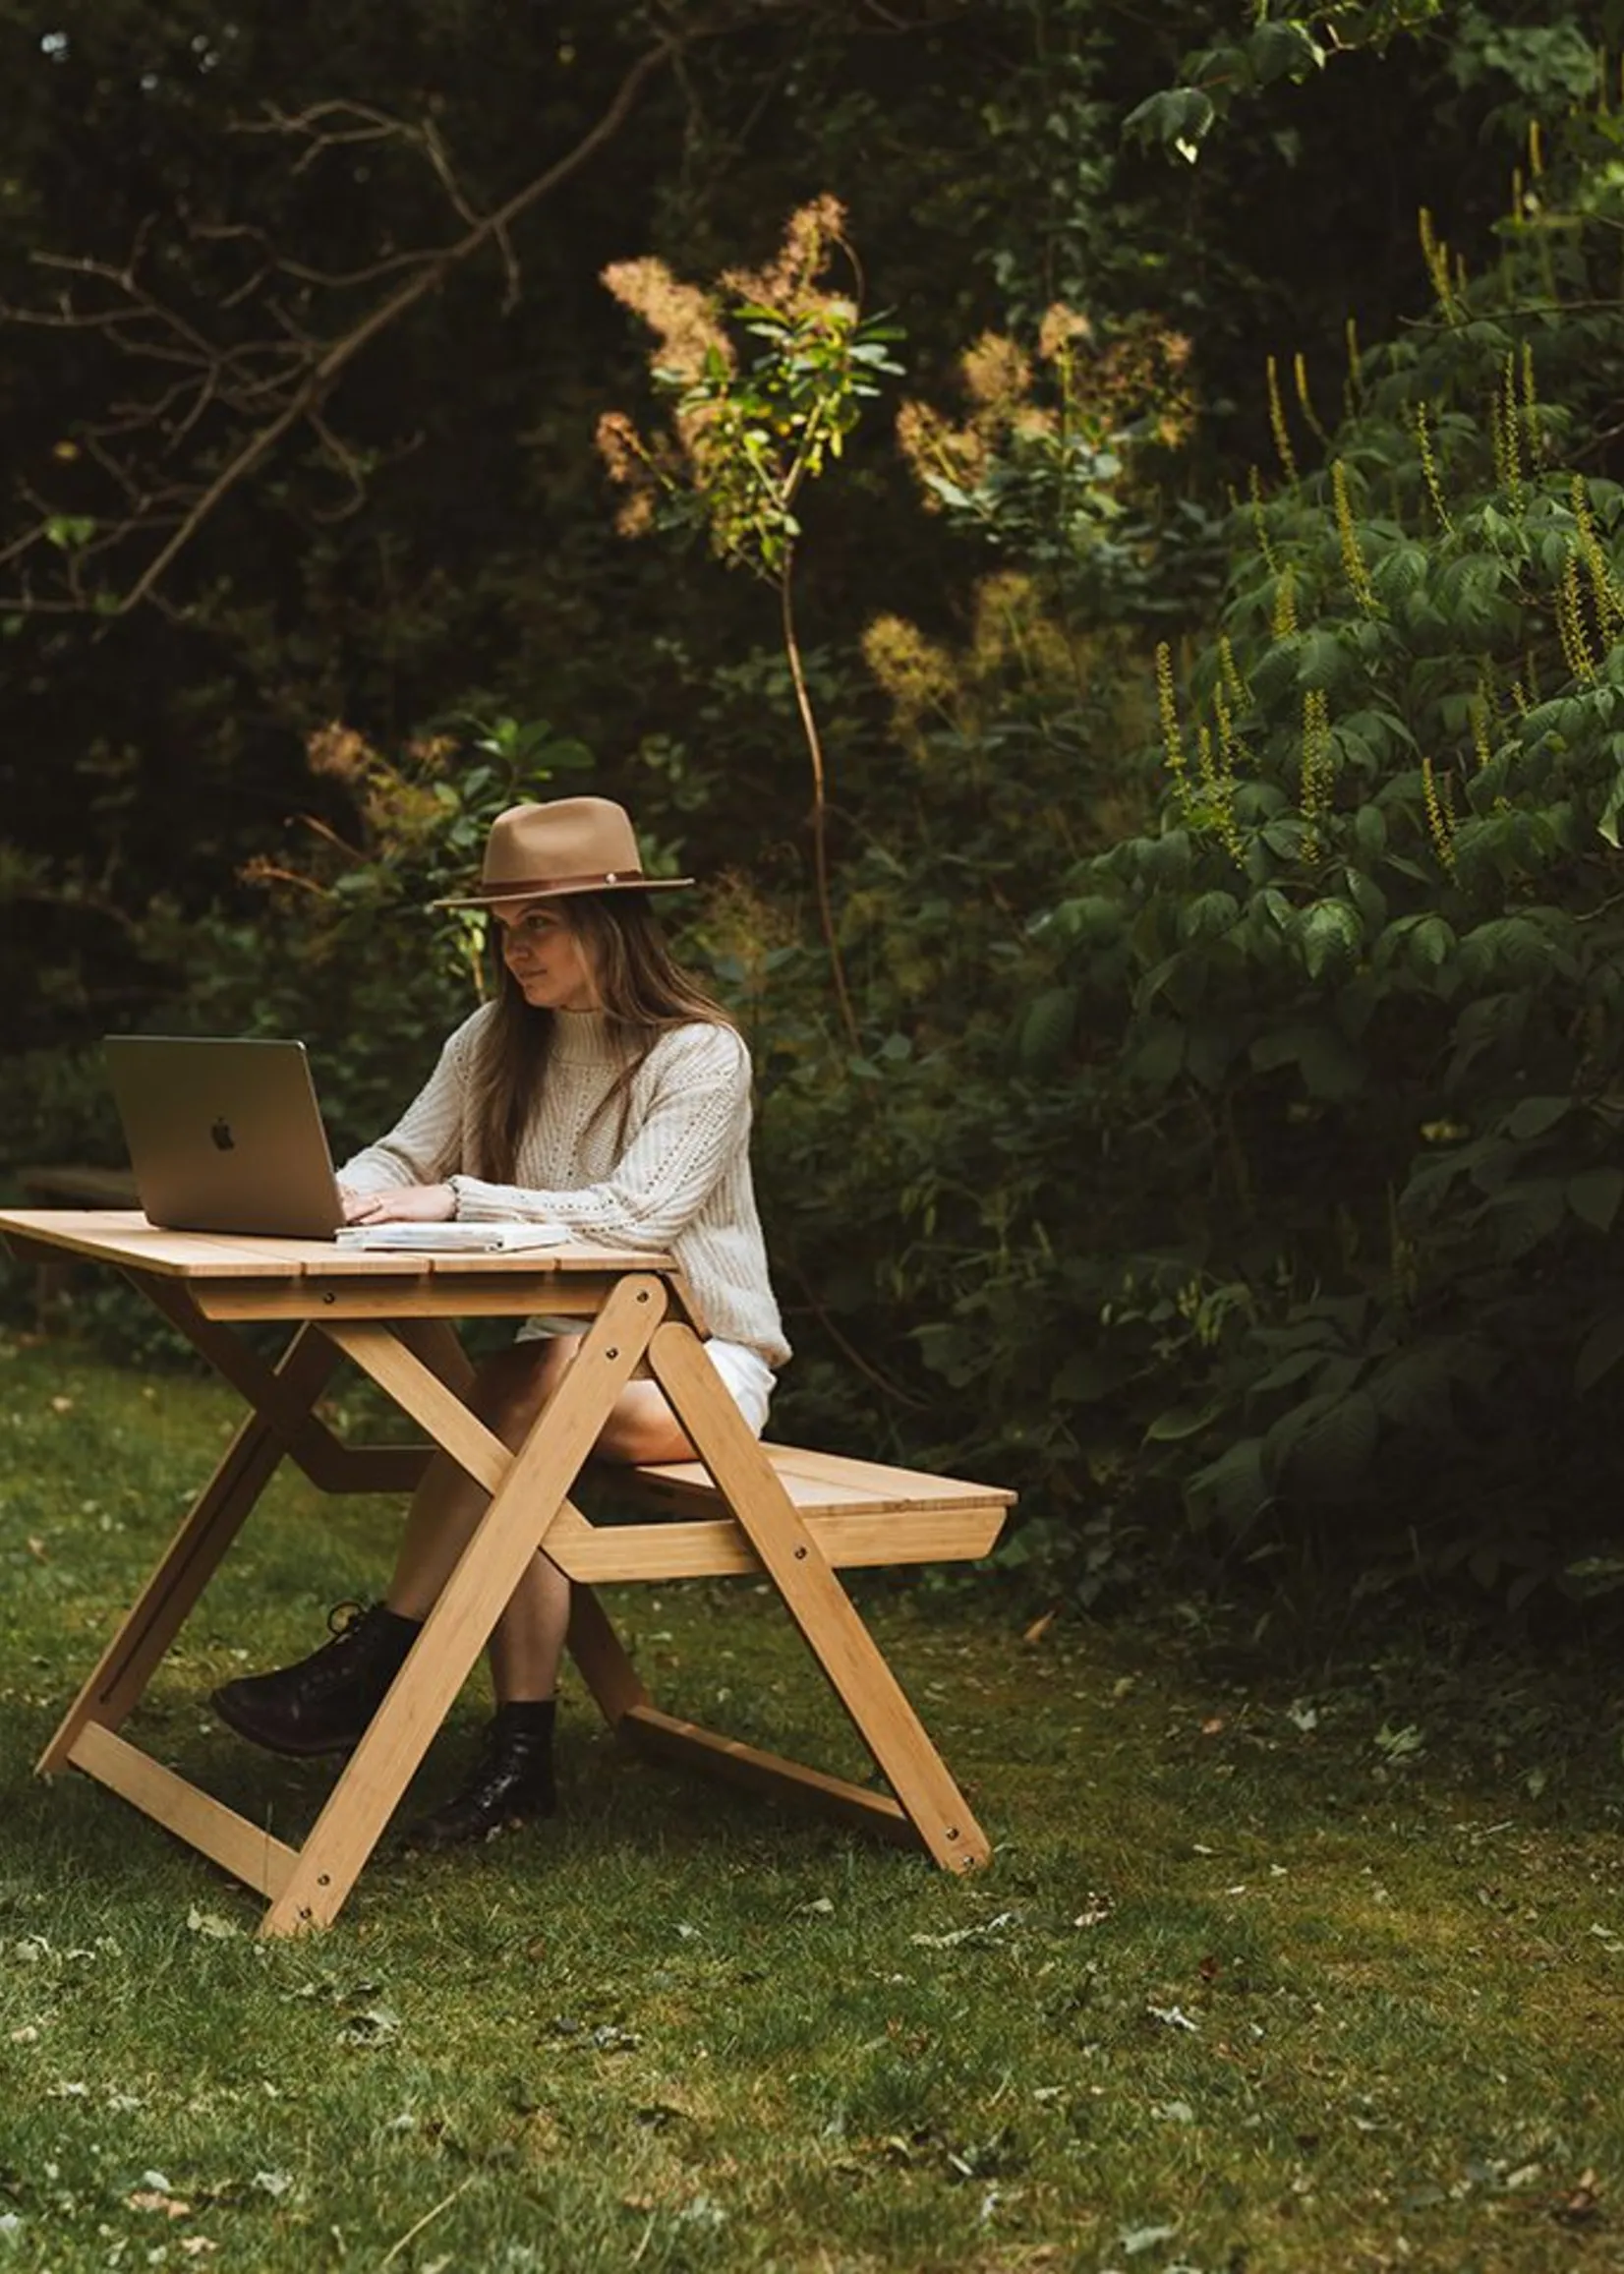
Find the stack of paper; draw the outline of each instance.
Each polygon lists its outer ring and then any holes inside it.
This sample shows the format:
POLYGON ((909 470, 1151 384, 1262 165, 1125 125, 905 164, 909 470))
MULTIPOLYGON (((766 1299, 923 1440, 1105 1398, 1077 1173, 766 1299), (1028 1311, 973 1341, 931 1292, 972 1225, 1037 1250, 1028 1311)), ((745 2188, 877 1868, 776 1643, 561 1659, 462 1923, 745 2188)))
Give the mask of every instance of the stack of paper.
POLYGON ((353 1249, 445 1253, 499 1253, 551 1247, 570 1240, 570 1227, 552 1221, 450 1221, 429 1222, 387 1221, 343 1227, 334 1235, 338 1246, 353 1249))

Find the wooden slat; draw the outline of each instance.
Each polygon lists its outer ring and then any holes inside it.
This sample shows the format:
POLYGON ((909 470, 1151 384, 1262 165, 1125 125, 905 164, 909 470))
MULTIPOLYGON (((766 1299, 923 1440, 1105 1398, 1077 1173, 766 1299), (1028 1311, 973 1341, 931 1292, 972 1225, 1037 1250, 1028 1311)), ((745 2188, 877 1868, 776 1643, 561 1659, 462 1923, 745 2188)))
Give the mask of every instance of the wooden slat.
POLYGON ((153 1227, 139 1210, 117 1209, 0 1209, 0 1235, 16 1235, 133 1269, 202 1279, 298 1280, 314 1276, 330 1280, 540 1278, 546 1282, 582 1273, 618 1277, 632 1271, 673 1272, 669 1255, 612 1249, 575 1240, 551 1248, 505 1254, 391 1252, 340 1248, 331 1242, 170 1230, 153 1227))
POLYGON ((329 1319, 401 1319, 413 1317, 523 1316, 534 1312, 589 1318, 599 1312, 622 1274, 548 1277, 512 1271, 479 1274, 465 1269, 455 1274, 438 1273, 398 1276, 386 1284, 316 1275, 290 1280, 190 1280, 190 1292, 204 1314, 218 1320, 329 1319))
MULTIPOLYGON (((548 1554, 573 1579, 592 1582, 670 1580, 759 1572, 764 1566, 733 1518, 639 1525, 589 1525, 583 1517, 572 1524, 561 1513, 549 1537, 548 1554)), ((805 1517, 807 1531, 833 1568, 880 1567, 943 1560, 971 1560, 990 1552, 1002 1528, 1006 1509, 1001 1505, 902 1512, 841 1514, 805 1517)))
POLYGON ((807 1804, 910 1846, 916 1837, 908 1817, 895 1798, 811 1769, 647 1706, 633 1706, 620 1719, 617 1728, 638 1751, 698 1767, 708 1773, 795 1803, 807 1804))
POLYGON ((289 1881, 298 1853, 105 1727, 92 1722, 81 1730, 69 1756, 74 1766, 114 1791, 186 1842, 209 1856, 235 1878, 274 1901, 289 1881))
MULTIPOLYGON (((911 1511, 995 1505, 1007 1509, 1016 1496, 1007 1488, 765 1442, 763 1447, 790 1502, 801 1515, 911 1511)), ((722 1498, 702 1462, 644 1466, 616 1473, 615 1484, 631 1501, 705 1514, 715 1510, 722 1498)))
POLYGON ((15 1235, 69 1253, 169 1277, 187 1276, 193 1270, 227 1268, 239 1273, 265 1270, 285 1277, 286 1265, 264 1260, 244 1242, 230 1242, 211 1236, 164 1231, 151 1226, 140 1211, 44 1209, 0 1211, 0 1234, 15 1235))

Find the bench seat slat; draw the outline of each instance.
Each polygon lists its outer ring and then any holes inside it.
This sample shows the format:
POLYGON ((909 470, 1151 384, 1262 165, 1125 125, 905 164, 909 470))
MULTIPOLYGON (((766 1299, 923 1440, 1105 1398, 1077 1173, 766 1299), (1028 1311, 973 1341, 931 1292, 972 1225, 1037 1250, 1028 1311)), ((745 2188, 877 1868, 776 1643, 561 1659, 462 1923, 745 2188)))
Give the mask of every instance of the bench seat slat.
MULTIPOLYGON (((764 1447, 786 1493, 800 1515, 899 1514, 965 1508, 1007 1508, 1016 1496, 1007 1489, 802 1448, 768 1443, 764 1447)), ((702 1463, 649 1465, 616 1474, 616 1486, 637 1502, 700 1515, 717 1507, 717 1490, 702 1463)))
MULTIPOLYGON (((722 1576, 759 1571, 762 1567, 742 1530, 731 1518, 595 1527, 571 1512, 561 1512, 547 1535, 547 1554, 572 1579, 589 1583, 722 1576)), ((805 1518, 808 1530, 833 1568, 871 1567, 942 1560, 971 1560, 991 1551, 1007 1513, 1002 1503, 982 1503, 948 1509, 814 1514, 805 1518)))

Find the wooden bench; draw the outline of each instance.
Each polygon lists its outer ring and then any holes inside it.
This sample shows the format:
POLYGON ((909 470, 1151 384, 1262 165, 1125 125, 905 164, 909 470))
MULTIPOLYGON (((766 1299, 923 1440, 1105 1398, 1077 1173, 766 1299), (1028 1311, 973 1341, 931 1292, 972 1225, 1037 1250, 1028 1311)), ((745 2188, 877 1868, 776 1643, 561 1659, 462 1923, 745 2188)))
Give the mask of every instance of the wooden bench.
MULTIPOLYGON (((12 1173, 30 1207, 134 1208, 139 1204, 134 1176, 128 1168, 111 1168, 87 1164, 27 1164, 12 1173)), ((37 1330, 45 1331, 52 1306, 62 1292, 74 1267, 71 1256, 53 1254, 35 1264, 35 1321, 37 1330)))
MULTIPOLYGON (((604 1492, 617 1502, 650 1507, 664 1519, 653 1523, 595 1523, 567 1500, 547 1534, 546 1552, 576 1583, 569 1647, 615 1734, 637 1749, 788 1800, 802 1802, 907 1844, 919 1837, 905 1810, 889 1794, 808 1767, 660 1710, 606 1630, 590 1589, 597 1583, 665 1581, 766 1571, 766 1567, 702 1462, 602 1471, 604 1492)), ((994 1546, 1015 1493, 1002 1488, 797 1447, 762 1445, 810 1548, 831 1570, 978 1558, 994 1546)), ((949 1823, 931 1851, 953 1869, 986 1861, 986 1839, 965 1812, 962 1826, 949 1823)), ((828 1672, 823 1650, 777 1574, 769 1574, 828 1672)))
MULTIPOLYGON (((993 1547, 1015 1496, 1014 1491, 803 1448, 769 1443, 763 1447, 793 1507, 833 1567, 853 1568, 979 1558, 993 1547)), ((653 1524, 592 1524, 572 1505, 555 1520, 547 1551, 573 1578, 593 1582, 721 1576, 760 1570, 760 1562, 731 1515, 718 1514, 723 1498, 702 1463, 692 1462, 605 1472, 614 1498, 657 1511, 664 1520, 653 1524)))

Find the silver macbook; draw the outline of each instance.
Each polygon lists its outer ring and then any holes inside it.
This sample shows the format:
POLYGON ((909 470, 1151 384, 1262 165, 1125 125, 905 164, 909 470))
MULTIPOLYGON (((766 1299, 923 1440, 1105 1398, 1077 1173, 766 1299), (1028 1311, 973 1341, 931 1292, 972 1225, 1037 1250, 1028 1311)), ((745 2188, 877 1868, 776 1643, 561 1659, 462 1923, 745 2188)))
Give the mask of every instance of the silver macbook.
POLYGON ((305 1048, 298 1041, 132 1035, 105 1037, 106 1062, 143 1209, 151 1223, 168 1229, 329 1239, 342 1221, 342 1207, 305 1048))

